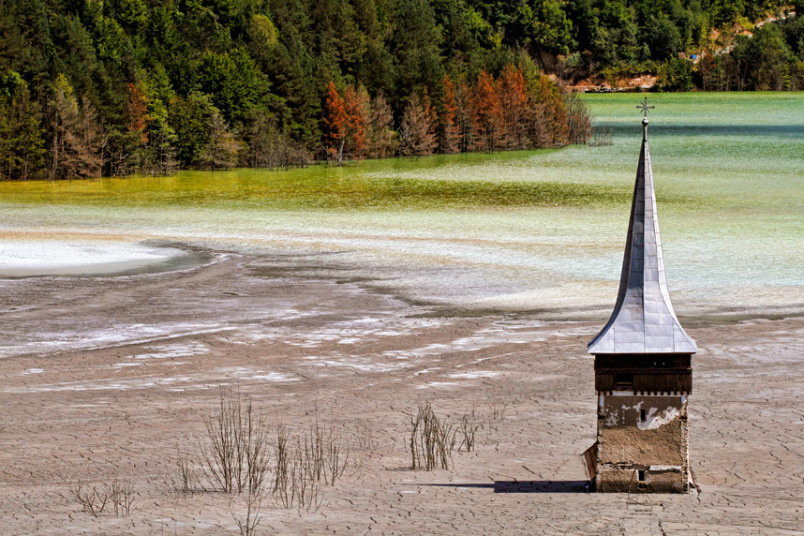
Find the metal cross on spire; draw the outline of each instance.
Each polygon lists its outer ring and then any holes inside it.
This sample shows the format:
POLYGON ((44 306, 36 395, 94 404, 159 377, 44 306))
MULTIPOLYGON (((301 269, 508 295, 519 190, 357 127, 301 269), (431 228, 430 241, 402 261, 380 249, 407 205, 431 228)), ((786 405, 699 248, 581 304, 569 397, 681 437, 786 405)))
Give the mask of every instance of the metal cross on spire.
POLYGON ((649 108, 650 109, 655 109, 655 105, 648 105, 648 101, 647 97, 644 97, 642 103, 637 105, 636 108, 640 109, 642 111, 644 119, 645 118, 647 118, 649 108))

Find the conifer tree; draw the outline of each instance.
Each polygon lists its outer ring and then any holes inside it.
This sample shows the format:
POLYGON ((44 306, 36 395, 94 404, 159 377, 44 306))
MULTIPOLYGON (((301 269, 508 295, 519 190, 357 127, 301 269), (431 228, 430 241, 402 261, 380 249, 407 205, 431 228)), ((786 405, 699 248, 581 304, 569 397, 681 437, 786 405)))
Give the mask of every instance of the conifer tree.
POLYGON ((254 110, 248 120, 245 130, 247 146, 246 164, 251 167, 278 167, 303 166, 309 162, 311 156, 307 150, 292 139, 288 133, 279 129, 276 118, 265 110, 254 110))
POLYGON ((177 166, 175 143, 176 143, 176 134, 169 122, 168 110, 164 103, 161 99, 156 98, 150 100, 148 104, 147 123, 147 156, 144 172, 161 175, 166 175, 175 170, 177 166))
POLYGON ((139 140, 143 144, 147 143, 148 139, 146 128, 148 120, 148 99, 140 84, 128 83, 128 90, 129 97, 128 104, 129 124, 128 125, 129 131, 135 135, 139 140))
POLYGON ((103 161, 102 154, 106 141, 106 136, 100 124, 98 115, 93 105, 84 98, 79 106, 71 85, 64 75, 60 73, 54 82, 51 115, 52 140, 50 153, 51 163, 51 179, 66 179, 100 176, 103 161))
POLYGON ((528 99, 526 82, 521 70, 509 62, 503 69, 499 77, 500 99, 503 113, 504 133, 503 146, 507 149, 523 149, 529 147, 527 136, 527 111, 528 99))
POLYGON ((201 152, 209 140, 210 132, 208 127, 215 109, 208 95, 194 91, 185 98, 175 98, 170 102, 169 111, 169 124, 176 135, 176 155, 180 164, 186 167, 198 166, 201 152))
POLYGON ((396 133, 393 128, 393 114, 390 106, 382 93, 378 93, 371 101, 371 111, 370 118, 367 129, 367 150, 370 157, 375 158, 383 158, 391 155, 395 152, 397 144, 396 133))
POLYGON ((361 158, 364 154, 366 139, 366 127, 369 120, 370 110, 370 100, 367 90, 362 85, 356 88, 352 86, 345 87, 343 99, 346 117, 345 122, 345 134, 347 151, 354 158, 361 158))
POLYGON ((240 154, 243 149, 243 145, 230 131, 220 112, 214 107, 207 126, 209 133, 208 140, 199 154, 199 160, 201 165, 206 168, 214 170, 219 169, 226 169, 236 166, 240 154))
POLYGON ((476 82, 472 105, 474 113, 475 131, 475 150, 493 151, 501 147, 505 135, 504 126, 503 110, 497 83, 487 71, 481 71, 476 82))
POLYGON ((475 126, 473 105, 472 98, 472 88, 463 80, 456 88, 456 99, 457 103, 456 116, 456 120, 459 136, 459 151, 471 151, 475 145, 475 126))
POLYGON ((347 123, 348 119, 344 100, 340 95, 333 81, 329 81, 325 101, 325 110, 324 123, 326 127, 326 145, 328 158, 336 160, 337 165, 341 165, 343 160, 343 153, 346 141, 347 133, 347 123))
POLYGON ((558 87, 545 75, 541 74, 533 83, 529 89, 531 93, 530 98, 533 113, 537 117, 535 137, 538 146, 554 147, 566 145, 569 140, 569 129, 565 104, 558 87))
POLYGON ((40 177, 45 158, 43 132, 40 124, 41 116, 38 109, 32 101, 26 83, 14 72, 10 80, 3 80, 3 93, 0 97, 0 179, 23 180, 40 177))
POLYGON ((420 98, 415 92, 410 96, 402 118, 400 129, 400 152, 404 155, 411 155, 420 156, 432 154, 437 147, 435 128, 436 116, 427 93, 425 90, 420 98))
POLYGON ((440 139, 439 146, 442 153, 455 153, 460 151, 460 128, 457 115, 459 104, 457 98, 455 85, 449 76, 445 74, 443 78, 443 100, 442 105, 443 109, 440 122, 440 139))

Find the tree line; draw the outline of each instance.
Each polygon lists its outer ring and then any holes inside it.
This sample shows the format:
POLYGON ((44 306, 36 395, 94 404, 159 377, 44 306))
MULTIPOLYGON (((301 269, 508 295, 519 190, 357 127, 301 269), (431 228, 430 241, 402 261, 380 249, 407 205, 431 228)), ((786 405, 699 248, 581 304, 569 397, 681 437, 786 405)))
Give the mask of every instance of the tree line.
POLYGON ((464 79, 456 83, 448 74, 443 75, 439 100, 435 104, 426 88, 411 94, 404 106, 398 130, 394 129, 392 108, 381 92, 372 97, 362 84, 348 85, 340 92, 333 81, 329 81, 324 108, 324 118, 327 158, 340 163, 345 158, 380 158, 395 154, 423 156, 438 152, 447 154, 460 152, 529 149, 537 147, 554 147, 585 142, 592 128, 585 105, 572 94, 562 95, 557 85, 529 64, 530 69, 525 70, 513 64, 507 64, 496 78, 486 71, 481 71, 473 84, 464 79))
MULTIPOLYGON (((6 179, 62 179, 142 173, 165 174, 179 168, 265 167, 299 165, 314 159, 343 159, 556 146, 583 139, 589 124, 582 102, 562 95, 557 81, 645 60, 673 66, 677 53, 697 45, 711 29, 745 18, 756 18, 781 2, 733 0, 605 0, 265 0, 0 0, 0 177, 6 179)), ((750 88, 752 77, 745 74, 743 88, 750 88)))

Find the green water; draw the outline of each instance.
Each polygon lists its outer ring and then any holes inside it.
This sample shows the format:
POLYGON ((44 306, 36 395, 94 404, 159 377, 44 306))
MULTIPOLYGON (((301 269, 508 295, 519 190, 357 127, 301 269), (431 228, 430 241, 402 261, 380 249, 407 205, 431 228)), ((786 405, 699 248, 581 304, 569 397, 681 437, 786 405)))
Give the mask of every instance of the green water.
MULTIPOLYGON (((168 178, 141 177, 65 182, 0 183, 0 239, 11 240, 111 236, 129 240, 156 238, 255 252, 334 252, 333 262, 344 264, 420 298, 445 302, 520 309, 606 307, 615 292, 641 133, 637 94, 587 95, 596 126, 612 130, 613 145, 600 147, 575 146, 562 149, 357 162, 340 168, 321 166, 283 171, 241 170, 222 172, 183 172, 168 178)), ((799 93, 651 94, 656 109, 651 114, 650 139, 669 282, 674 300, 692 310, 758 308, 803 310, 801 263, 804 243, 804 93, 799 93)))

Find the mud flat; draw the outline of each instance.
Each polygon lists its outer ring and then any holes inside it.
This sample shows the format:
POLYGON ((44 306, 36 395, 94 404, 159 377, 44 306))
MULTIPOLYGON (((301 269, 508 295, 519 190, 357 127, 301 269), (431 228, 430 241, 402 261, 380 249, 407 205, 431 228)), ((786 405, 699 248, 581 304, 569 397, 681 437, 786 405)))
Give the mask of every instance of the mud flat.
POLYGON ((220 386, 238 386, 273 423, 304 430, 315 418, 336 430, 350 449, 350 463, 342 479, 321 490, 321 504, 312 510, 284 509, 268 495, 262 509, 261 534, 800 534, 804 525, 804 364, 803 319, 770 314, 738 319, 731 316, 682 319, 701 349, 694 359, 694 390, 690 404, 691 462, 700 492, 688 495, 585 494, 580 454, 595 438, 595 407, 592 364, 584 345, 605 319, 555 321, 540 313, 468 311, 404 299, 381 283, 330 266, 327 277, 317 275, 318 256, 265 256, 211 252, 216 261, 178 271, 110 277, 41 277, 0 281, 0 312, 4 335, 0 348, 0 534, 83 535, 202 535, 239 534, 234 517, 244 515, 245 497, 218 493, 179 494, 174 489, 177 444, 189 445, 204 432, 204 417, 217 406, 220 386), (406 446, 411 414, 423 399, 451 420, 473 412, 480 426, 474 452, 456 452, 451 470, 412 471, 406 446), (114 477, 132 486, 137 494, 130 516, 88 515, 70 493, 76 485, 107 482, 114 477))

